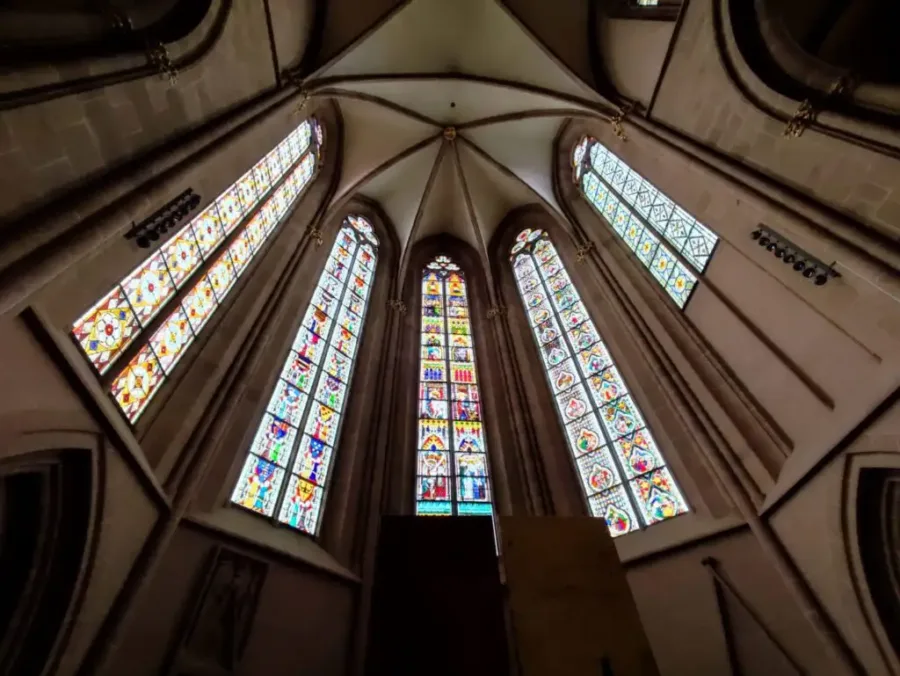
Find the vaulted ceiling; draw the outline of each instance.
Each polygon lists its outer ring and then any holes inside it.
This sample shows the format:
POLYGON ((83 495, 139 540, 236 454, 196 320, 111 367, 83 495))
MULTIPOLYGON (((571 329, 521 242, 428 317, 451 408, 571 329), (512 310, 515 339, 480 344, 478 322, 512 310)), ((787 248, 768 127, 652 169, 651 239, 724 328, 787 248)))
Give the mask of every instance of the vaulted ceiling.
POLYGON ((471 244, 482 256, 499 223, 512 208, 537 203, 559 217, 562 213, 552 190, 551 171, 554 140, 562 124, 570 117, 597 116, 610 110, 610 104, 574 74, 513 16, 500 0, 413 0, 403 3, 366 34, 306 78, 304 85, 312 96, 330 97, 339 104, 344 122, 343 170, 331 207, 337 207, 357 193, 378 201, 391 220, 405 250, 424 238, 445 232, 471 244))

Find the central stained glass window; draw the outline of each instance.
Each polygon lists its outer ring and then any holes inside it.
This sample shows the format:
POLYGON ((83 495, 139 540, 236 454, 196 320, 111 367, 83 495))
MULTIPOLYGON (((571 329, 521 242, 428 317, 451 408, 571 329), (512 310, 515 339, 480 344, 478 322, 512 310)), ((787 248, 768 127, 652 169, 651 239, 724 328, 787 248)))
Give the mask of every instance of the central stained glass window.
POLYGON ((416 492, 416 515, 492 515, 492 499, 481 403, 472 336, 466 283, 458 265, 445 256, 439 256, 426 266, 423 277, 416 492))
POLYGON ((361 216, 348 216, 336 240, 270 398, 232 496, 233 503, 309 534, 317 533, 350 384, 376 266, 378 241, 371 224, 361 216))
POLYGON ((579 296, 554 246, 544 231, 527 229, 518 235, 510 256, 516 280, 587 501, 593 516, 605 518, 612 537, 631 532, 686 512, 688 508, 639 409, 579 296))

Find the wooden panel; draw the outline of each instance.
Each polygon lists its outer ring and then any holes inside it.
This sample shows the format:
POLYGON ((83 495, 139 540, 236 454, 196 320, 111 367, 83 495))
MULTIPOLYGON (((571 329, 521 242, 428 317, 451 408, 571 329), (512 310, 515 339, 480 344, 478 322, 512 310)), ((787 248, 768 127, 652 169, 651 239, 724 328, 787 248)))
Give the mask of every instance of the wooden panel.
POLYGON ((606 676, 658 676, 658 671, 613 543, 602 518, 500 517, 500 529, 514 639, 522 676, 558 676, 595 674, 606 676))
POLYGON ((459 676, 502 676, 509 673, 502 590, 491 519, 486 517, 385 517, 382 521, 375 574, 367 673, 376 676, 459 676))

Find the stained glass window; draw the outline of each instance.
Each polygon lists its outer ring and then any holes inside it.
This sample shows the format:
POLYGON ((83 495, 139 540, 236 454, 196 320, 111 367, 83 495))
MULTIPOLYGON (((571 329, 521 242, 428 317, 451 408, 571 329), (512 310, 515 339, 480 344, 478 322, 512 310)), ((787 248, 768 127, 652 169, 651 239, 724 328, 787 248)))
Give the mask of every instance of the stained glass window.
POLYGON ((587 313, 555 248, 544 231, 526 229, 519 234, 510 253, 516 280, 543 363, 559 416, 592 514, 606 519, 611 535, 615 537, 687 512, 688 507, 654 439, 592 320, 587 313))
POLYGON ((350 215, 339 233, 285 361, 249 451, 247 459, 232 495, 233 503, 315 536, 318 529, 334 452, 338 439, 354 366, 357 346, 363 327, 369 294, 375 271, 377 239, 370 223, 362 217, 350 215), (359 286, 350 281, 362 278, 366 280, 359 286))
POLYGON ((439 256, 426 266, 423 277, 418 432, 417 438, 416 515, 492 515, 492 496, 471 329, 466 283, 458 265, 445 256, 439 256))
POLYGON ((679 307, 685 306, 697 282, 697 275, 705 271, 719 237, 697 220, 593 138, 585 137, 574 148, 572 158, 575 177, 588 200, 607 221, 679 307))
MULTIPOLYGON (((100 301, 74 322, 71 333, 99 374, 105 373, 122 352, 137 338, 164 305, 169 302, 189 277, 198 270, 207 258, 212 257, 227 235, 266 198, 268 189, 286 175, 297 194, 314 173, 316 154, 309 152, 298 167, 278 164, 278 173, 272 173, 264 159, 227 189, 202 212, 186 225, 156 252, 135 268, 100 301)), ((297 157, 308 149, 314 126, 319 129, 315 120, 306 120, 272 151, 277 155, 282 147, 295 147, 297 157)))
MULTIPOLYGON (((104 373, 121 353, 133 342, 150 321, 188 280, 194 283, 172 308, 146 344, 113 379, 110 392, 130 421, 135 422, 195 338, 223 301, 313 175, 316 156, 310 151, 284 175, 273 175, 263 162, 242 177, 237 184, 131 273, 103 299, 74 324, 72 332, 98 372, 104 373), (220 216, 219 201, 232 200, 230 208, 239 210, 242 215, 227 226, 239 230, 227 247, 221 246, 226 237, 220 216), (289 182, 296 187, 288 198, 277 188, 268 192, 260 186, 283 186, 289 182), (264 196, 255 203, 256 214, 245 206, 254 194, 264 196), (262 216, 276 200, 280 204, 276 216, 262 216), (135 377, 135 373, 143 374, 151 361, 154 366, 153 377, 135 377), (194 275, 204 261, 214 261, 200 277, 194 275), (241 218, 252 216, 241 228, 241 218)), ((292 140, 296 145, 305 139, 304 151, 308 147, 310 135, 309 123, 304 123, 283 144, 292 140)))

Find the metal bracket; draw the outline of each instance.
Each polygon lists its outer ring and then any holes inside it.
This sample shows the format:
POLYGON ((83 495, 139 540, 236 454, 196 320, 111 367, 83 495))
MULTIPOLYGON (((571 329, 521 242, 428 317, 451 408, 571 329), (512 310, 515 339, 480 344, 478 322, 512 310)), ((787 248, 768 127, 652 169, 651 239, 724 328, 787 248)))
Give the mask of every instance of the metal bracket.
POLYGON ((388 301, 388 305, 391 310, 399 312, 401 315, 405 315, 407 312, 407 307, 404 302, 398 299, 392 299, 388 301))
POLYGON ((852 73, 848 72, 836 78, 817 107, 808 99, 803 101, 788 122, 783 132, 783 136, 789 138, 799 138, 815 121, 817 116, 829 99, 839 97, 852 91, 855 86, 855 77, 852 73))
POLYGON ((804 132, 815 120, 817 113, 808 99, 802 102, 793 116, 791 117, 783 131, 783 137, 792 138, 799 138, 804 132))
POLYGON ((576 263, 583 263, 587 258, 588 254, 594 247, 593 242, 589 241, 583 245, 578 247, 576 251, 576 263))
POLYGON ((505 315, 507 312, 507 308, 503 306, 494 306, 489 308, 487 312, 487 319, 493 319, 505 315))
POLYGON ((169 84, 174 86, 177 81, 178 71, 174 64, 170 60, 166 46, 159 41, 148 46, 146 51, 146 55, 149 64, 156 68, 159 75, 163 78, 168 78, 169 84))
POLYGON ((308 231, 309 235, 316 243, 316 247, 321 247, 323 243, 323 234, 321 230, 317 227, 313 226, 308 231))
POLYGON ((620 111, 615 114, 610 120, 614 135, 622 141, 627 141, 627 136, 623 124, 627 116, 633 110, 633 104, 629 104, 622 107, 620 111))

